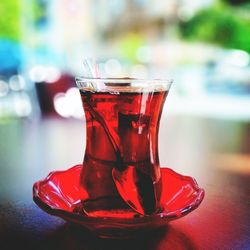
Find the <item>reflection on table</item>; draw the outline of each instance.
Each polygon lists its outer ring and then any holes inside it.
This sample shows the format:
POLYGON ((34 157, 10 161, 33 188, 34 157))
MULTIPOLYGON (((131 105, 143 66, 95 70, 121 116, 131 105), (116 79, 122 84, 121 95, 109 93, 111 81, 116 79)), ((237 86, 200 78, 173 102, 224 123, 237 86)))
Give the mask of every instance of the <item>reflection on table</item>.
POLYGON ((249 234, 250 230, 250 224, 248 219, 250 214, 249 194, 250 188, 249 184, 250 172, 249 161, 250 143, 249 123, 225 120, 219 120, 186 116, 176 116, 163 114, 159 140, 161 165, 171 167, 177 172, 195 177, 201 187, 205 188, 206 193, 204 201, 199 208, 187 216, 172 222, 163 230, 149 236, 127 241, 97 240, 79 228, 68 224, 58 218, 48 215, 42 211, 33 203, 31 194, 33 182, 45 177, 52 170, 65 169, 82 162, 85 140, 85 124, 83 120, 69 120, 54 118, 49 118, 41 120, 17 120, 1 123, 0 135, 1 143, 0 157, 1 161, 0 177, 1 181, 0 197, 1 241, 11 249, 18 243, 19 245, 33 248, 38 247, 52 249, 59 247, 63 249, 123 249, 136 249, 139 245, 144 249, 248 249, 250 242, 249 234))

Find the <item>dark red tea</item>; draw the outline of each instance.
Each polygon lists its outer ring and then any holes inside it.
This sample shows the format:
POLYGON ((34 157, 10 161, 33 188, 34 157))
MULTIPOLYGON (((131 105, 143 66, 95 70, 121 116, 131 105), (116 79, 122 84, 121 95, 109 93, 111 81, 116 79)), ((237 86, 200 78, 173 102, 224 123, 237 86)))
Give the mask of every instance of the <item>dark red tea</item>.
POLYGON ((155 212, 159 207, 159 199, 161 191, 161 181, 159 165, 158 148, 158 137, 159 123, 164 102, 168 92, 166 91, 152 92, 128 92, 124 91, 116 92, 95 92, 80 90, 85 113, 86 121, 87 140, 84 161, 84 170, 81 174, 81 184, 89 194, 83 202, 83 209, 90 215, 112 211, 119 211, 130 208, 127 204, 142 214, 150 214, 155 212))

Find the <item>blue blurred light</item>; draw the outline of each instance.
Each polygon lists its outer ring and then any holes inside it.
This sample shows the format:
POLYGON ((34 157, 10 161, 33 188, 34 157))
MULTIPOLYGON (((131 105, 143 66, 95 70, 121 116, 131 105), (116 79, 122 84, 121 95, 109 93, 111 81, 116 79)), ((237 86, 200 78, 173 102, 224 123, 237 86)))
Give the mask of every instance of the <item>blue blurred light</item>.
POLYGON ((9 76, 17 72, 20 64, 21 64, 22 58, 21 51, 21 47, 19 43, 6 39, 0 39, 0 74, 7 76, 9 76))

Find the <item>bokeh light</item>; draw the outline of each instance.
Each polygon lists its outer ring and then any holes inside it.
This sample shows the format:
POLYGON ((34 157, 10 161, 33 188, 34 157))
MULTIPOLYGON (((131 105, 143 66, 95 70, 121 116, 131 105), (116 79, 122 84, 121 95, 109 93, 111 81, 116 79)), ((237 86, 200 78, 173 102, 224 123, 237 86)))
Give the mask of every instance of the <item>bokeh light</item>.
MULTIPOLYGON (((73 97, 68 97, 68 90, 75 86, 74 80, 75 76, 84 74, 83 59, 88 58, 95 58, 99 65, 99 77, 170 78, 175 80, 170 95, 173 101, 168 110, 173 113, 178 112, 185 114, 187 105, 190 114, 196 115, 216 114, 208 103, 217 101, 216 106, 227 105, 227 102, 233 103, 237 110, 241 107, 241 100, 250 98, 250 55, 250 10, 247 1, 236 2, 227 0, 163 1, 107 1, 76 0, 50 1, 39 0, 33 1, 13 1, 1 0, 1 7, 4 11, 0 19, 0 103, 2 110, 7 109, 1 113, 8 117, 18 116, 13 105, 13 94, 26 95, 33 108, 31 112, 26 112, 27 116, 38 117, 52 114, 72 118, 81 118, 80 112, 81 106, 79 98, 73 101, 73 97), (189 100, 193 98, 200 100, 199 109, 189 100), (71 98, 71 107, 67 102, 71 98)), ((219 109, 221 117, 235 119, 240 113, 233 110, 229 113, 219 109)), ((244 118, 250 120, 248 112, 241 113, 244 118)))

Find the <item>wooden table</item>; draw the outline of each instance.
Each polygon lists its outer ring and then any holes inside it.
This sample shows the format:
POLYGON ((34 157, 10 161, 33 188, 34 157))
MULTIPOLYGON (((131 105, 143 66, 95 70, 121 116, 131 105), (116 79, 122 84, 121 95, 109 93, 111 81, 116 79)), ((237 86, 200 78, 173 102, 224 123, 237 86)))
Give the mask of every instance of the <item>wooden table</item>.
POLYGON ((45 177, 50 171, 58 169, 65 169, 82 161, 84 149, 84 121, 66 120, 53 118, 41 120, 18 120, 1 122, 0 129, 0 249, 115 249, 144 249, 148 250, 159 249, 209 249, 213 250, 218 249, 250 249, 250 124, 246 122, 215 120, 203 118, 176 116, 168 116, 167 120, 163 115, 161 124, 160 141, 160 156, 162 166, 168 166, 181 173, 195 177, 201 187, 205 188, 206 194, 204 200, 199 208, 187 216, 172 222, 163 230, 155 233, 150 236, 131 240, 109 240, 97 239, 75 226, 66 223, 59 218, 48 215, 37 207, 32 200, 32 186, 34 182, 45 177))

